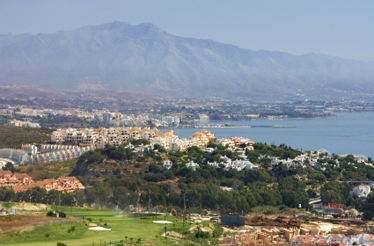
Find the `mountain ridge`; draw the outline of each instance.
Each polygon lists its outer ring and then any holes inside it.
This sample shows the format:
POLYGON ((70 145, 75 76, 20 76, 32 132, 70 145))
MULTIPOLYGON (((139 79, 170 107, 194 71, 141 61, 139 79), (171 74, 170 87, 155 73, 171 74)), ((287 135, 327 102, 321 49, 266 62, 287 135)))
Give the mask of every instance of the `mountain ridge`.
POLYGON ((240 97, 291 97, 297 94, 323 94, 325 90, 332 90, 350 93, 354 92, 374 94, 374 62, 365 62, 311 53, 299 56, 289 54, 284 52, 261 50, 255 51, 206 39, 185 38, 167 33, 152 23, 144 23, 136 25, 116 21, 94 26, 87 26, 68 31, 61 31, 50 34, 10 34, 0 35, 0 84, 34 85, 42 88, 66 91, 111 90, 142 92, 160 95, 187 97, 216 97, 229 98, 233 96, 240 97))

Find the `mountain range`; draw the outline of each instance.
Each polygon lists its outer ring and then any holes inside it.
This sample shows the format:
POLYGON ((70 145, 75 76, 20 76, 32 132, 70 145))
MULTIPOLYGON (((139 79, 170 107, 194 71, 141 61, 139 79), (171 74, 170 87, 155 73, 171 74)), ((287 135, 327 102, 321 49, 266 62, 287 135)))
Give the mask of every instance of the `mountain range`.
POLYGON ((115 22, 93 26, 88 26, 69 31, 61 31, 50 34, 0 34, 0 85, 32 86, 45 89, 67 91, 93 91, 98 90, 138 92, 179 97, 222 98, 256 98, 260 97, 275 98, 290 98, 300 95, 328 95, 335 94, 343 96, 356 95, 374 95, 374 62, 365 62, 311 53, 299 56, 281 52, 261 50, 255 51, 213 41, 175 36, 163 31, 154 24, 148 23, 133 25, 121 22, 115 22))

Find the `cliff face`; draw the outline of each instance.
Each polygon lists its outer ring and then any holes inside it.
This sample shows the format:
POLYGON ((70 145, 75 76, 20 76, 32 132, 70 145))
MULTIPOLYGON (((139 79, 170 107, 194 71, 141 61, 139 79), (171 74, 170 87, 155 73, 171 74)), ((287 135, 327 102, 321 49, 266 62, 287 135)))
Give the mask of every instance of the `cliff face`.
POLYGON ((88 161, 85 161, 77 163, 76 166, 70 174, 69 176, 83 176, 81 177, 88 176, 95 176, 96 172, 93 170, 89 168, 89 164, 88 161))
POLYGON ((91 90, 118 90, 184 97, 258 97, 262 96, 279 98, 287 95, 306 94, 326 95, 339 92, 346 93, 356 92, 374 94, 374 62, 363 62, 315 54, 296 56, 285 53, 261 50, 255 51, 213 41, 179 37, 166 33, 153 24, 147 23, 134 26, 125 23, 116 22, 95 26, 89 26, 70 31, 62 31, 51 34, 0 35, 0 84, 35 85, 42 88, 51 89, 82 91, 91 90))
POLYGON ((104 155, 103 157, 100 152, 89 151, 80 156, 78 160, 75 167, 69 176, 93 176, 96 174, 95 167, 96 167, 103 163, 104 159, 104 155))
POLYGON ((107 157, 99 152, 90 151, 85 153, 78 159, 75 167, 69 176, 96 176, 97 174, 106 175, 117 175, 123 173, 137 173, 143 169, 141 168, 135 168, 133 164, 126 161, 118 161, 105 158, 107 157))

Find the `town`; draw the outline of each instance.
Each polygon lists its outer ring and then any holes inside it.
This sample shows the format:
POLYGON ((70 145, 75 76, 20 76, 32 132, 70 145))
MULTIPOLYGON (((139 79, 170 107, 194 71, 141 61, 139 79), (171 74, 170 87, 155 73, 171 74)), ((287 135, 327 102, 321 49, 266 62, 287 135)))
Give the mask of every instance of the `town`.
POLYGON ((0 123, 5 124, 35 128, 44 127, 61 128, 76 127, 147 127, 170 128, 192 128, 209 121, 222 120, 230 121, 251 120, 263 120, 296 119, 324 117, 333 117, 334 113, 343 112, 368 112, 373 111, 374 106, 369 102, 348 101, 344 102, 311 101, 297 102, 271 103, 225 102, 188 101, 184 100, 178 103, 166 103, 154 104, 146 107, 140 108, 135 107, 121 111, 117 108, 106 109, 102 107, 88 109, 83 107, 67 107, 45 108, 41 106, 35 107, 31 107, 22 103, 23 99, 10 104, 9 101, 0 99, 0 123))

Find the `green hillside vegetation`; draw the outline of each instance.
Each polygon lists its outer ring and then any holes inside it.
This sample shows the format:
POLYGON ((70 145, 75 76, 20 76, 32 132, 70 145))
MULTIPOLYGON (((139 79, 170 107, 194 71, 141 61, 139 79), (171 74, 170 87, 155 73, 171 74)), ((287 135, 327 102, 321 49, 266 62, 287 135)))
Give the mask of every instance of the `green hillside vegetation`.
MULTIPOLYGON (((354 187, 344 181, 351 180, 374 180, 374 167, 361 163, 356 163, 352 155, 339 159, 340 167, 335 167, 337 156, 330 159, 321 156, 318 162, 327 164, 324 169, 306 168, 299 167, 288 169, 281 163, 277 166, 271 167, 269 158, 264 158, 259 161, 257 157, 261 154, 283 158, 293 158, 302 152, 283 145, 277 146, 258 143, 254 145, 254 151, 246 151, 246 155, 253 162, 261 165, 261 169, 248 169, 241 171, 231 170, 227 171, 222 168, 218 168, 207 165, 207 161, 218 161, 221 156, 225 155, 233 159, 240 158, 238 151, 231 151, 226 147, 209 142, 208 146, 217 149, 210 153, 205 152, 196 147, 191 147, 185 152, 169 153, 159 145, 155 147, 158 153, 151 149, 140 153, 136 153, 125 146, 116 147, 108 145, 105 149, 87 152, 78 159, 75 169, 72 173, 85 185, 86 189, 65 194, 54 191, 47 193, 43 189, 35 188, 28 191, 15 194, 7 188, 3 188, 0 193, 0 200, 7 201, 17 201, 36 202, 52 204, 58 202, 59 193, 62 205, 73 206, 91 206, 112 208, 117 207, 121 209, 126 208, 131 204, 146 207, 156 207, 163 211, 169 211, 174 207, 179 213, 184 205, 184 197, 186 201, 186 207, 192 211, 200 212, 204 209, 213 209, 223 213, 245 213, 253 211, 265 206, 278 208, 266 212, 296 208, 301 204, 303 209, 312 210, 308 202, 310 198, 316 198, 319 192, 323 203, 338 203, 358 209, 364 209, 367 203, 358 198, 348 195, 354 187), (167 156, 173 163, 172 170, 167 170, 162 167, 162 162, 167 156), (196 162, 201 166, 195 171, 185 166, 190 161, 196 162), (232 187, 232 191, 221 190, 220 186, 232 187), (302 175, 306 179, 299 179, 302 175)), ((49 165, 40 165, 39 168, 50 168, 49 165)))
POLYGON ((35 144, 35 143, 39 144, 48 143, 51 139, 51 134, 53 131, 52 129, 44 128, 37 129, 33 128, 16 127, 14 126, 0 125, 0 148, 21 148, 22 144, 35 144))
POLYGON ((34 181, 39 181, 39 180, 63 177, 69 176, 69 175, 75 166, 76 164, 76 159, 72 160, 58 162, 46 163, 42 164, 38 163, 32 165, 22 166, 16 166, 15 168, 16 172, 22 173, 26 173, 32 177, 34 181))

